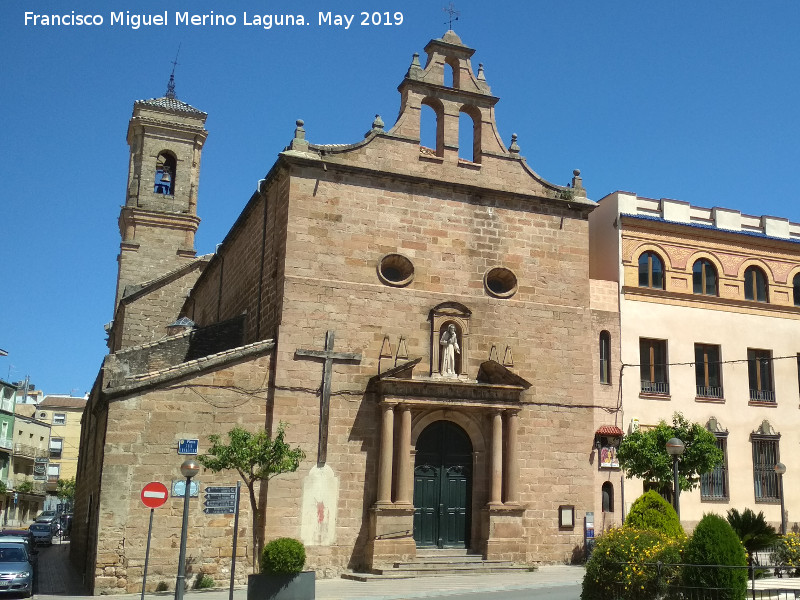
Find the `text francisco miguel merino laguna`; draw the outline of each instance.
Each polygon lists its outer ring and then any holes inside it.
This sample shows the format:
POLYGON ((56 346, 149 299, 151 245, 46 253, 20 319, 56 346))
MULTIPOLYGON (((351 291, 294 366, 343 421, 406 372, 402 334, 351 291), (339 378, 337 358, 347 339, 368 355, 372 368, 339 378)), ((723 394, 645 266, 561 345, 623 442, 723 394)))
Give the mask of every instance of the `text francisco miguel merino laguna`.
POLYGON ((251 14, 243 12, 240 19, 234 14, 216 14, 212 11, 206 14, 197 14, 186 11, 175 11, 170 21, 169 12, 145 14, 133 14, 129 11, 109 12, 108 22, 102 14, 77 14, 74 10, 67 13, 57 14, 42 14, 31 12, 24 12, 24 26, 46 27, 101 26, 105 24, 136 29, 145 26, 169 26, 172 22, 176 26, 253 26, 270 29, 274 26, 295 26, 314 25, 340 27, 347 30, 353 25, 401 25, 403 21, 403 12, 366 12, 343 14, 329 12, 318 12, 317 19, 308 19, 302 14, 251 14))

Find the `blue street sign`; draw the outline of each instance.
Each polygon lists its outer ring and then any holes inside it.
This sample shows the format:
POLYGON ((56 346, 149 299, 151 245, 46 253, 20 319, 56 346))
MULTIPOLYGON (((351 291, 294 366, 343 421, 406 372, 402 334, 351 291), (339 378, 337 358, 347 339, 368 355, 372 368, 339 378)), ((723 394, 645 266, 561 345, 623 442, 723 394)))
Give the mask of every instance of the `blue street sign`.
POLYGON ((199 439, 183 439, 179 441, 178 450, 178 455, 194 455, 198 454, 199 439))

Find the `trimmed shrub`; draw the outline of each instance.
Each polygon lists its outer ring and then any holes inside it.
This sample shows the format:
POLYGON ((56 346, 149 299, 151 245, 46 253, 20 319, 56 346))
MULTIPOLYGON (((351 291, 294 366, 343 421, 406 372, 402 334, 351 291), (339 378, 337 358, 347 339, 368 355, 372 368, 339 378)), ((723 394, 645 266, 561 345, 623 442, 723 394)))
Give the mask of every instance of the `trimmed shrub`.
POLYGON ((304 545, 299 541, 293 538, 276 538, 268 543, 263 550, 261 558, 261 573, 296 574, 302 571, 306 560, 306 555, 304 545))
POLYGON ((745 549, 731 525, 723 518, 715 514, 706 514, 697 525, 684 551, 683 583, 687 587, 718 590, 717 598, 721 600, 744 600, 747 589, 748 572, 746 568, 737 569, 691 565, 715 565, 744 567, 748 565, 745 549))
POLYGON ((666 593, 668 586, 673 585, 679 577, 677 566, 656 567, 657 562, 673 565, 681 563, 681 551, 685 538, 671 537, 659 531, 638 530, 630 527, 610 529, 598 538, 591 557, 587 563, 580 600, 614 600, 623 596, 626 600, 650 600, 661 597, 666 593))
POLYGON ((674 508, 660 495, 655 490, 650 490, 638 498, 634 503, 624 523, 623 528, 659 531, 673 538, 685 538, 685 534, 674 508))
POLYGON ((788 533, 777 541, 775 550, 772 555, 772 560, 775 565, 794 567, 790 572, 796 576, 800 576, 800 535, 796 533, 788 533))
POLYGON ((194 587, 196 589, 205 589, 214 588, 215 584, 214 578, 207 574, 203 574, 195 580, 194 587))

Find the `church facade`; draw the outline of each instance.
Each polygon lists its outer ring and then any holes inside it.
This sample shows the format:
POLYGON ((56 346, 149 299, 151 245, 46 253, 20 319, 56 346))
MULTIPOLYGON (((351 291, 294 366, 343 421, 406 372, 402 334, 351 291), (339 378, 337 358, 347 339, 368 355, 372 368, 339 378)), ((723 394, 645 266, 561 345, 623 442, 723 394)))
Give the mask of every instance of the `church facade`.
MULTIPOLYGON (((205 114, 173 97, 137 102, 129 130, 131 157, 127 199, 120 216, 120 268, 115 319, 109 330, 110 349, 84 414, 72 552, 95 593, 137 592, 140 588, 149 515, 138 496, 146 482, 180 479, 177 446, 182 439, 199 439, 199 453, 207 452, 209 434, 223 435, 235 425, 272 432, 286 422, 287 440, 307 452, 299 471, 274 478, 260 490, 268 505, 260 528, 264 538, 294 536, 306 543, 309 567, 327 575, 413 560, 419 548, 464 548, 482 556, 525 564, 568 560, 583 544, 583 516, 609 509, 601 494, 619 484, 619 473, 612 463, 599 464, 601 438, 613 447, 616 394, 611 381, 598 382, 597 365, 612 372, 619 359, 616 288, 590 283, 588 216, 596 204, 587 199, 578 171, 567 188, 547 182, 526 165, 514 136, 506 146, 493 120, 496 102, 482 71, 471 67, 472 50, 450 31, 426 45, 426 65, 415 55, 400 88, 401 108, 396 124, 388 128, 378 116, 362 141, 351 145, 315 145, 307 139, 303 121, 213 256, 195 256, 197 174, 205 136, 205 114), (459 117, 465 113, 472 120, 472 160, 459 158, 459 117), (436 114, 436 147, 420 146, 421 110, 436 114)), ((235 485, 236 474, 204 471, 197 476, 201 494, 189 504, 188 577, 205 573, 222 580, 229 575, 233 517, 203 512, 203 486, 235 485)), ((147 589, 174 580, 182 510, 180 497, 156 510, 147 589)), ((249 503, 243 499, 237 554, 250 566, 252 555, 249 503)), ((618 520, 611 505, 608 523, 618 520)))

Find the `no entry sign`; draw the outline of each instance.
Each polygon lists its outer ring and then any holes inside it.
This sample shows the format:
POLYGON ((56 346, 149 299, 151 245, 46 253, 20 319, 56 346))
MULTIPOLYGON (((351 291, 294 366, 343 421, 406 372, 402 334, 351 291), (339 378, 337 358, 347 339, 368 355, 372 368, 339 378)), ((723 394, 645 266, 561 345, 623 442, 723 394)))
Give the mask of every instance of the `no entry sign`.
POLYGON ((150 482, 143 487, 141 494, 141 500, 146 507, 153 509, 161 506, 168 500, 168 490, 166 486, 159 482, 150 482))

